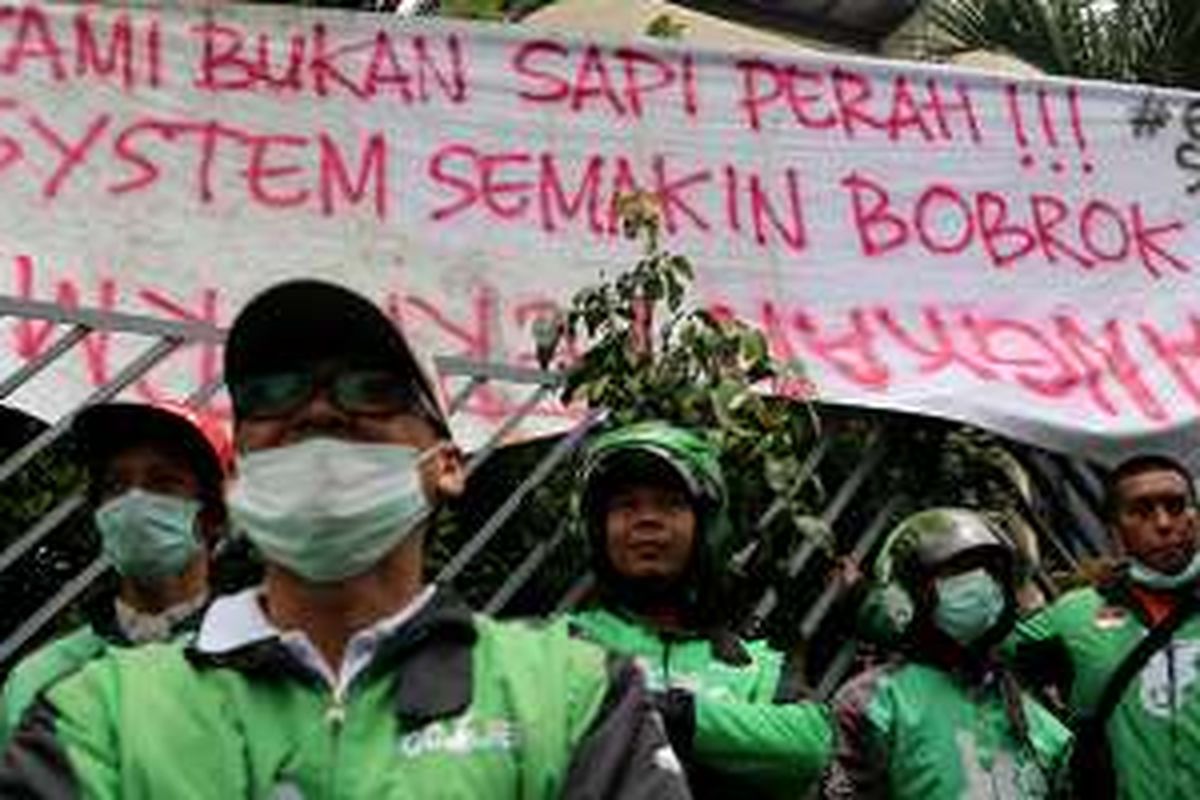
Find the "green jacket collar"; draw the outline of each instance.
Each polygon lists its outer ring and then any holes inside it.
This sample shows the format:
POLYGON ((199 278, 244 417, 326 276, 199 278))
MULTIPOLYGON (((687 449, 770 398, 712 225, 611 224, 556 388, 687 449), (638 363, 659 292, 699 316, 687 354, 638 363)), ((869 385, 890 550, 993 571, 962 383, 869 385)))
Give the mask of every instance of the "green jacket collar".
POLYGON ((714 658, 732 666, 745 666, 753 661, 743 643, 733 632, 723 627, 717 627, 707 631, 693 630, 664 631, 656 628, 646 619, 621 606, 606 604, 586 609, 575 615, 569 624, 573 633, 584 638, 604 642, 632 628, 640 634, 661 644, 702 640, 707 642, 714 658))

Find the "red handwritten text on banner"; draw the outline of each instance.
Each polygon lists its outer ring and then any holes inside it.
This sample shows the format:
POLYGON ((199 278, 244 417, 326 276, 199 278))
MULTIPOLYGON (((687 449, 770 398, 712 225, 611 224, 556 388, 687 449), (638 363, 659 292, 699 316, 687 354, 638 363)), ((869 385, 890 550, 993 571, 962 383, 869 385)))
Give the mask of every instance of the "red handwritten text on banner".
MULTIPOLYGON (((530 364, 530 326, 584 285, 629 263, 637 247, 622 238, 617 200, 635 189, 656 196, 668 245, 694 259, 705 303, 762 325, 779 355, 804 359, 815 391, 830 399, 890 406, 965 419, 1070 450, 1167 437, 1192 428, 1200 412, 1200 292, 1195 289, 1200 208, 1187 153, 1192 96, 1154 89, 1169 119, 1149 136, 1129 116, 1152 90, 1064 81, 1027 81, 911 64, 705 51, 672 45, 559 38, 517 28, 405 23, 388 18, 290 8, 226 8, 201 11, 0 4, 0 291, 19 297, 223 324, 255 290, 284 277, 316 274, 352 284, 377 297, 427 350, 530 364)), ((220 354, 212 347, 186 349, 135 389, 145 399, 187 392, 217 375, 220 354)), ((80 390, 110 378, 129 348, 96 333, 79 349, 72 380, 80 390)), ((45 322, 11 324, 3 357, 14 366, 45 352, 55 333, 45 322)), ((505 392, 481 393, 467 411, 485 427, 513 407, 505 392)), ((47 392, 26 403, 50 417, 59 412, 47 392)), ((540 410, 552 425, 569 413, 548 403, 540 410)))

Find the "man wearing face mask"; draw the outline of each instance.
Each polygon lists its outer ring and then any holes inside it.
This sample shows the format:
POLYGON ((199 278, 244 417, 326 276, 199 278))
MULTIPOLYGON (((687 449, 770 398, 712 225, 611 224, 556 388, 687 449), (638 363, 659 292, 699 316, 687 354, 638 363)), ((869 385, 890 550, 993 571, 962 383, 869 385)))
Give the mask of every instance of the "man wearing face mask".
POLYGON ((1034 680, 1056 686, 1069 709, 1079 742, 1074 760, 1074 779, 1081 797, 1129 800, 1165 800, 1200 797, 1200 556, 1197 551, 1197 512, 1193 479, 1186 468, 1169 457, 1141 454, 1121 463, 1106 479, 1105 507, 1110 531, 1120 559, 1093 586, 1071 591, 1018 626, 1012 647, 1018 668, 1034 680))
POLYGON ((814 785, 829 755, 831 732, 825 709, 815 703, 798 702, 785 675, 782 655, 764 642, 744 642, 729 629, 721 583, 733 536, 725 483, 716 447, 697 433, 657 421, 622 427, 599 436, 589 445, 582 471, 579 506, 589 541, 598 588, 597 603, 572 615, 572 626, 579 635, 637 659, 667 720, 672 742, 683 759, 696 797, 801 797, 814 785))
POLYGON ((2 741, 6 740, 38 693, 113 647, 125 647, 166 640, 195 628, 208 597, 210 558, 225 524, 223 459, 232 451, 226 435, 212 424, 164 409, 129 402, 93 405, 80 413, 71 426, 88 474, 87 496, 103 552, 119 577, 114 602, 103 607, 90 624, 34 652, 15 667, 4 684, 2 741))
POLYGON ((834 761, 823 779, 823 798, 840 800, 855 798, 901 800, 1033 800, 1064 796, 1064 777, 1070 734, 1042 705, 1020 690, 992 652, 1014 625, 1014 551, 1008 540, 983 517, 966 509, 929 509, 906 518, 889 536, 876 565, 876 591, 890 593, 902 656, 897 662, 868 670, 847 683, 834 698, 833 711, 837 730, 834 761))
POLYGON ((0 796, 160 798, 514 798, 687 798, 681 771, 634 667, 570 637, 564 624, 541 630, 475 616, 447 590, 424 583, 423 541, 438 502, 462 490, 463 468, 431 389, 402 335, 375 305, 344 288, 317 281, 294 281, 268 289, 242 309, 228 335, 225 364, 240 452, 237 481, 228 498, 232 521, 259 549, 266 563, 262 587, 220 599, 208 609, 193 643, 126 652, 91 665, 53 688, 24 720, 0 768, 0 796))

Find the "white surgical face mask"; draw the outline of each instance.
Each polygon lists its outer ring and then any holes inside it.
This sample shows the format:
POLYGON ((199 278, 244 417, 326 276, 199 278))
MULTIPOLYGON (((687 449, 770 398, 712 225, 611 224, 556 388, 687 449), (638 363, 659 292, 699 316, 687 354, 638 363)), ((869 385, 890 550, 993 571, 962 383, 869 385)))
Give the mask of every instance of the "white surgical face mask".
POLYGON ((267 559, 313 582, 335 582, 367 571, 421 525, 431 509, 420 482, 420 466, 423 459, 435 452, 402 445, 361 443, 332 438, 313 438, 291 445, 251 452, 239 458, 238 478, 228 499, 230 517, 267 559))
POLYGON ((970 646, 991 631, 1004 612, 1006 604, 1005 594, 999 583, 982 567, 968 572, 938 579, 936 583, 937 604, 934 611, 934 621, 941 630, 964 646, 970 646))
POLYGON ((134 488, 102 504, 94 515, 104 554, 122 576, 137 578, 156 578, 180 574, 200 549, 196 533, 196 519, 202 505, 194 499, 150 492, 134 488))

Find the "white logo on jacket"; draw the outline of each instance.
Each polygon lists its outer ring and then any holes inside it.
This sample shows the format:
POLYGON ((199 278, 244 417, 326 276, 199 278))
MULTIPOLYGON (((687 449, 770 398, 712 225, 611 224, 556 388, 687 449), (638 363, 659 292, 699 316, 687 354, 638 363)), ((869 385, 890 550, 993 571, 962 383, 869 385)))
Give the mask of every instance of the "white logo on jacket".
POLYGON ((963 800, 1016 800, 1048 797, 1049 791, 1046 779, 1036 764, 1015 758, 1013 754, 1002 750, 989 752, 986 757, 979 747, 974 732, 961 730, 956 733, 955 738, 965 785, 960 796, 963 800))
POLYGON ((1181 707, 1192 687, 1200 676, 1200 641, 1173 641, 1150 658, 1140 675, 1140 695, 1142 706, 1147 713, 1160 718, 1170 718, 1175 711, 1181 707))
POLYGON ((518 741, 517 727, 508 719, 477 720, 469 711, 462 716, 449 720, 434 721, 422 728, 402 735, 398 740, 397 751, 402 757, 414 758, 433 753, 452 755, 466 755, 483 751, 510 751, 516 749, 518 741))

